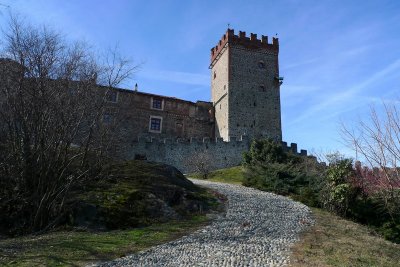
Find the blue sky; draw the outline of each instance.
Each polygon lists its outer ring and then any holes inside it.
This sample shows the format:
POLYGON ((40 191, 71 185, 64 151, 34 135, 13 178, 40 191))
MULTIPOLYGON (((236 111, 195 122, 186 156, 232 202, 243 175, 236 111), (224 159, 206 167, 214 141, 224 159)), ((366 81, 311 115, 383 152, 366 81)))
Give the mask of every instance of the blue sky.
MULTIPOLYGON (((370 105, 379 105, 384 101, 398 99, 400 91, 400 1, 396 0, 367 0, 337 1, 325 0, 313 1, 309 0, 215 1, 184 1, 72 0, 0 0, 1 4, 8 5, 13 12, 19 13, 35 24, 49 24, 73 40, 84 40, 100 51, 118 45, 122 53, 138 62, 143 62, 141 69, 125 87, 130 88, 137 82, 141 91, 171 96, 189 100, 210 100, 210 85, 209 70, 210 50, 225 32, 229 22, 235 32, 239 30, 271 36, 277 34, 280 39, 280 74, 285 78, 281 91, 283 137, 286 142, 298 142, 299 148, 328 151, 339 150, 349 153, 347 148, 342 144, 339 132, 341 120, 350 126, 357 120, 367 116, 370 105)), ((5 27, 8 9, 0 6, 0 26, 5 27)))

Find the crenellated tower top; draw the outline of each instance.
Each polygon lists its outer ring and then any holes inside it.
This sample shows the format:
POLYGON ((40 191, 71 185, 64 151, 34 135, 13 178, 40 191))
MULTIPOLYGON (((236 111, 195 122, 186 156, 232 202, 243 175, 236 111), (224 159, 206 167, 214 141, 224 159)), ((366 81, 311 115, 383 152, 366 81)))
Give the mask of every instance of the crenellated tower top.
POLYGON ((272 37, 272 43, 268 43, 268 36, 261 35, 261 39, 257 39, 257 34, 250 33, 250 37, 247 37, 245 31, 239 31, 239 34, 237 35, 234 34, 234 29, 230 29, 228 28, 226 32, 222 37, 216 46, 211 49, 211 66, 213 63, 218 57, 218 56, 224 49, 228 44, 240 45, 248 49, 266 49, 275 52, 279 52, 279 42, 278 38, 272 37))

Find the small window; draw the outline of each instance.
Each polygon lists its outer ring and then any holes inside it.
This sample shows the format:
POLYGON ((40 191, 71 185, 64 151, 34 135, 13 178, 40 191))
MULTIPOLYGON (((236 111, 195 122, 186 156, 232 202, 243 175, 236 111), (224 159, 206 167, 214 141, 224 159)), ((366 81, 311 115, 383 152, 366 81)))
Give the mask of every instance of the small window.
POLYGON ((114 90, 110 91, 108 91, 106 95, 106 99, 108 102, 117 103, 118 97, 118 92, 114 90))
POLYGON ((104 115, 103 113, 103 123, 106 124, 111 124, 113 121, 113 115, 109 113, 105 113, 104 115))
POLYGON ((215 80, 216 76, 216 72, 214 71, 213 79, 214 78, 215 80))
POLYGON ((264 69, 265 68, 265 64, 264 61, 260 61, 258 62, 258 66, 260 69, 264 69))
POLYGON ((152 118, 151 121, 151 125, 150 129, 156 131, 160 131, 161 127, 161 119, 156 118, 152 118))
POLYGON ((163 100, 158 98, 152 98, 152 103, 151 107, 154 109, 158 109, 162 110, 163 108, 163 100))
POLYGON ((149 131, 151 132, 160 133, 162 129, 162 118, 160 117, 151 116, 150 119, 149 131))

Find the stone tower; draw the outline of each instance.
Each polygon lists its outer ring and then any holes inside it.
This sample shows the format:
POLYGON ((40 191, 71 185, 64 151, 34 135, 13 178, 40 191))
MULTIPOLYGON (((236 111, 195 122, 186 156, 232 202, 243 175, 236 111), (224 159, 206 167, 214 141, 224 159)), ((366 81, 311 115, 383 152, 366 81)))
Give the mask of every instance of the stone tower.
POLYGON ((272 38, 272 43, 268 43, 268 37, 262 35, 261 39, 257 39, 257 35, 252 33, 250 37, 246 37, 246 33, 240 31, 236 36, 233 29, 228 29, 217 45, 211 49, 211 87, 212 101, 215 108, 215 137, 222 137, 225 141, 245 134, 251 138, 269 137, 282 141, 280 95, 280 85, 283 79, 279 77, 279 67, 278 62, 279 44, 277 38, 272 38))

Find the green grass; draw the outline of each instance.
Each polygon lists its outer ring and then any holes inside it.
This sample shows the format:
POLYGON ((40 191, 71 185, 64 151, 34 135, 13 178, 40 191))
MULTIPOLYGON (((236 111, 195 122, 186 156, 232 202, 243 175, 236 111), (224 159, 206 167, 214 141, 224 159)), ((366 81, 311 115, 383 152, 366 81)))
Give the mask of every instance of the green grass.
MULTIPOLYGON (((366 267, 379 266, 396 267, 400 266, 400 245, 391 242, 384 239, 375 233, 372 229, 367 227, 342 218, 320 209, 312 208, 313 214, 316 220, 316 225, 302 235, 300 242, 296 243, 292 249, 291 266, 296 267, 322 267, 327 266, 350 267, 366 267)), ((243 171, 241 167, 230 168, 218 170, 211 173, 208 180, 235 184, 240 184, 243 180, 243 171)), ((197 174, 190 174, 187 176, 201 179, 201 175, 197 174)))
POLYGON ((376 235, 370 228, 344 219, 322 210, 318 209, 312 209, 316 220, 316 225, 301 236, 301 241, 293 247, 293 253, 292 266, 296 267, 311 266, 338 266, 342 267, 349 266, 355 267, 368 266, 379 266, 398 267, 400 262, 400 245, 392 243, 376 235))
POLYGON ((83 266, 92 262, 108 260, 134 253, 139 251, 177 238, 193 231, 206 224, 207 220, 206 216, 198 215, 189 220, 177 222, 176 221, 167 223, 154 225, 142 228, 104 232, 68 231, 54 232, 38 236, 29 236, 14 238, 0 240, 0 266, 83 266))
MULTIPOLYGON (((207 180, 232 184, 242 184, 242 182, 244 178, 244 174, 243 169, 240 165, 236 167, 222 169, 210 172, 208 176, 207 180)), ((187 177, 199 179, 202 179, 202 175, 198 173, 194 173, 192 174, 188 174, 187 177)))
MULTIPOLYGON (((168 165, 142 161, 128 161, 111 165, 107 176, 100 179, 94 179, 85 185, 74 188, 69 200, 72 203, 88 203, 92 206, 96 206, 96 215, 91 216, 89 226, 84 225, 79 227, 61 226, 55 231, 36 236, 32 235, 4 239, 0 239, 0 266, 84 266, 93 262, 112 260, 177 238, 190 233, 208 223, 208 218, 204 214, 211 211, 216 212, 222 210, 223 206, 214 192, 204 188, 198 187, 188 180, 176 169, 168 165), (174 221, 160 215, 158 206, 150 206, 159 201, 163 201, 172 208, 182 219, 174 221), (80 229, 99 229, 105 225, 109 229, 114 229, 109 231, 79 230, 80 229), (197 209, 189 209, 194 203, 202 208, 197 209)), ((74 220, 79 223, 79 219, 71 218, 70 225, 79 226, 79 224, 74 224, 74 220)))

